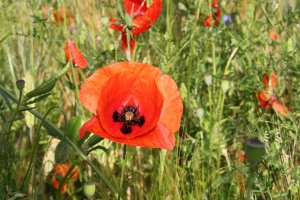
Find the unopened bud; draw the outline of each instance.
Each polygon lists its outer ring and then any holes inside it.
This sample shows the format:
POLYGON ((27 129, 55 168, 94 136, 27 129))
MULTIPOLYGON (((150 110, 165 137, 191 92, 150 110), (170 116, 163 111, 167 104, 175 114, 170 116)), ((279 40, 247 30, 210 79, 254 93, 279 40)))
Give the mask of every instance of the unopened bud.
POLYGON ((90 198, 94 196, 96 188, 95 185, 96 184, 92 181, 88 181, 84 183, 84 193, 87 198, 90 198))
POLYGON ((254 165, 259 162, 260 162, 265 153, 265 144, 262 142, 256 137, 254 138, 248 139, 246 143, 246 147, 245 149, 247 161, 251 164, 249 165, 254 165))
POLYGON ((204 77, 205 83, 208 85, 206 86, 210 86, 212 83, 212 76, 209 74, 205 74, 204 77))
POLYGON ((59 142, 57 146, 56 145, 55 154, 55 159, 56 163, 61 163, 65 161, 67 159, 69 151, 69 146, 67 142, 68 141, 62 140, 64 141, 59 142))
POLYGON ((17 88, 20 90, 23 90, 25 86, 25 81, 21 79, 21 80, 16 81, 17 88))
POLYGON ((228 91, 230 82, 227 80, 222 80, 221 85, 221 86, 223 93, 226 93, 228 91))
POLYGON ((203 116, 204 114, 204 109, 201 107, 200 107, 196 109, 196 113, 200 120, 203 116))

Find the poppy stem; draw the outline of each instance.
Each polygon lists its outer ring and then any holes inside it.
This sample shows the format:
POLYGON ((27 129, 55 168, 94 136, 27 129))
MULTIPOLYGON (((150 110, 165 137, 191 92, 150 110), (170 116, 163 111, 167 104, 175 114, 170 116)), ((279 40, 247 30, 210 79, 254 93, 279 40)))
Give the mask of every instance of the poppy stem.
POLYGON ((122 167, 121 176, 119 189, 118 200, 120 200, 121 196, 122 189, 124 177, 125 166, 126 158, 126 154, 127 146, 128 145, 124 144, 123 149, 122 165, 122 167))
MULTIPOLYGON (((79 98, 79 93, 78 84, 75 73, 74 68, 73 66, 71 72, 72 70, 72 74, 73 80, 75 87, 75 92, 74 90, 75 96, 75 103, 79 98)), ((85 115, 82 104, 80 103, 79 102, 80 112, 81 110, 81 114, 85 119, 85 115)))

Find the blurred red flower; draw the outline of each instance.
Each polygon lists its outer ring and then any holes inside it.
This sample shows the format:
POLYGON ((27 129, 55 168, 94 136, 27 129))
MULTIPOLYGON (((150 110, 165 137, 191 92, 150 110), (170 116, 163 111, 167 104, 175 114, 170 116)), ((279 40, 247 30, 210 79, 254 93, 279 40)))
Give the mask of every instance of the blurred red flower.
MULTIPOLYGON (((220 6, 218 2, 218 0, 213 0, 212 3, 212 16, 207 16, 203 22, 202 21, 201 26, 208 26, 208 27, 212 25, 213 23, 216 26, 220 25, 219 24, 220 17, 221 15, 221 11, 220 6)), ((200 17, 201 19, 201 16, 200 17)))
POLYGON ((273 72, 271 76, 271 81, 269 81, 269 77, 268 74, 264 74, 263 76, 263 80, 262 81, 263 85, 266 85, 266 87, 265 91, 261 91, 256 93, 256 98, 260 101, 260 105, 257 106, 257 108, 272 108, 276 111, 286 116, 288 116, 287 110, 290 110, 278 101, 276 96, 275 95, 275 91, 277 84, 277 77, 276 73, 273 72))
POLYGON ((82 54, 71 39, 70 39, 66 42, 65 47, 65 56, 67 61, 69 61, 71 58, 74 65, 79 67, 82 68, 86 68, 88 64, 87 60, 86 60, 82 54))
MULTIPOLYGON (((57 189, 59 188, 60 180, 63 179, 70 169, 70 164, 68 163, 64 164, 57 164, 55 165, 55 169, 51 180, 53 185, 57 189)), ((74 171, 70 174, 73 174, 72 178, 69 180, 75 181, 77 180, 79 176, 78 167, 76 167, 72 170, 74 171)), ((67 188, 68 183, 66 183, 62 186, 61 191, 61 193, 65 193, 67 188)))
POLYGON ((125 17, 127 20, 126 24, 117 21, 116 19, 110 18, 110 28, 122 32, 122 50, 126 50, 127 46, 127 38, 123 35, 126 35, 126 28, 130 33, 130 50, 132 51, 135 45, 134 36, 144 32, 151 28, 151 26, 155 23, 159 16, 162 9, 162 0, 152 0, 152 5, 147 5, 147 0, 123 0, 123 6, 125 10, 125 17))
POLYGON ((138 146, 154 148, 163 148, 169 150, 173 150, 175 143, 174 133, 179 129, 183 107, 182 101, 176 84, 170 76, 166 75, 161 75, 161 70, 156 67, 141 63, 133 62, 120 62, 104 67, 98 70, 83 83, 80 93, 80 101, 88 110, 95 114, 92 118, 83 125, 80 130, 80 138, 84 137, 87 131, 94 133, 102 137, 117 142, 134 146, 138 146))
POLYGON ((280 39, 280 35, 276 33, 277 32, 273 29, 272 28, 269 32, 269 36, 272 40, 277 41, 281 40, 280 39))
MULTIPOLYGON (((52 15, 53 15, 56 22, 59 22, 64 23, 65 18, 67 18, 70 25, 74 23, 74 20, 70 11, 70 10, 63 8, 65 7, 60 7, 59 12, 56 11, 58 10, 53 9, 52 11, 52 15)), ((44 17, 48 17, 47 14, 49 7, 47 4, 46 6, 44 6, 42 10, 44 17)))

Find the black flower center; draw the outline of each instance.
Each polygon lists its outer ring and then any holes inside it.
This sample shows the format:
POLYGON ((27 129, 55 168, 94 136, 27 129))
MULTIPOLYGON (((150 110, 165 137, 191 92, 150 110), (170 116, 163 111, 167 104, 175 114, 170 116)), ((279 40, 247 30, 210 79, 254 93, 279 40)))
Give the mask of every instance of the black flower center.
POLYGON ((126 134, 130 134, 132 131, 132 126, 137 125, 140 127, 142 127, 143 126, 145 122, 145 118, 144 116, 140 116, 138 108, 135 106, 130 105, 122 108, 120 114, 119 112, 115 110, 113 113, 112 117, 114 122, 122 122, 123 124, 120 130, 121 130, 122 133, 126 134))

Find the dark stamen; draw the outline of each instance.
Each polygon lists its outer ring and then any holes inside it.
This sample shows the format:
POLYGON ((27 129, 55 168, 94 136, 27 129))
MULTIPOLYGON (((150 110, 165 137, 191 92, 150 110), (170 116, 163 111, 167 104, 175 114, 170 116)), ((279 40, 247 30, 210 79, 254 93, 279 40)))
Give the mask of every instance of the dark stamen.
POLYGON ((121 130, 122 133, 126 134, 130 134, 132 131, 132 126, 137 125, 140 127, 141 127, 144 125, 145 121, 145 117, 143 116, 139 116, 139 114, 138 107, 132 106, 125 106, 127 107, 123 107, 121 111, 121 114, 119 114, 119 112, 115 110, 113 113, 112 117, 114 122, 123 122, 123 124, 120 130, 121 130))

